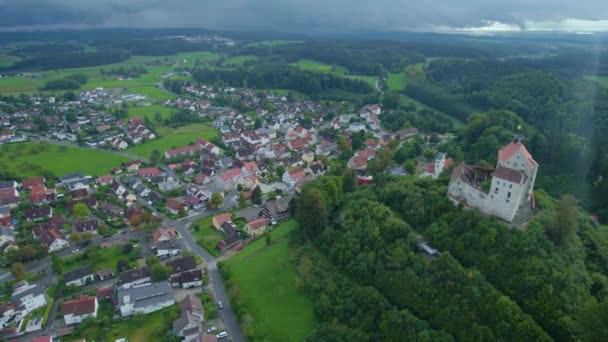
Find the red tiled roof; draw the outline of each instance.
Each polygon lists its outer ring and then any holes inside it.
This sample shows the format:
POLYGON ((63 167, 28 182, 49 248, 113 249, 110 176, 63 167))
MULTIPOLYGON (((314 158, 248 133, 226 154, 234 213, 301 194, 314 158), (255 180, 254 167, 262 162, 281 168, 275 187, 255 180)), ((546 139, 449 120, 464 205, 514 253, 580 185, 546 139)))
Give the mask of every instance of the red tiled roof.
POLYGON ((238 169, 233 169, 223 173, 221 176, 223 182, 227 183, 232 181, 236 178, 242 175, 241 171, 238 169))
POLYGON ((519 142, 512 142, 499 150, 498 157, 499 161, 503 162, 507 160, 512 157, 515 153, 519 151, 532 167, 539 165, 533 158, 526 148, 523 143, 519 142))
POLYGON ((40 177, 36 178, 31 178, 23 180, 22 185, 23 188, 26 189, 32 188, 33 186, 37 186, 44 185, 44 178, 40 177))
POLYGON ((84 297, 79 299, 68 301, 62 304, 61 308, 61 312, 64 316, 68 314, 80 315, 89 314, 95 312, 95 307, 96 297, 84 297))
POLYGON ((183 154, 190 154, 201 150, 201 146, 197 144, 193 144, 195 145, 186 146, 166 151, 166 153, 170 156, 175 156, 183 154))
POLYGON ((247 224, 249 228, 254 230, 264 226, 268 225, 269 222, 268 219, 264 218, 259 218, 248 222, 247 224))
POLYGON ((155 177, 160 175, 160 171, 158 168, 154 167, 149 167, 151 168, 147 168, 139 169, 138 172, 138 176, 141 177, 155 177))
POLYGON ((226 213, 222 213, 224 214, 220 214, 213 217, 213 222, 220 226, 224 223, 228 221, 231 221, 231 217, 230 214, 226 213))
POLYGON ((169 198, 166 203, 166 206, 171 209, 176 210, 180 210, 178 209, 182 208, 182 204, 178 199, 174 198, 169 198))

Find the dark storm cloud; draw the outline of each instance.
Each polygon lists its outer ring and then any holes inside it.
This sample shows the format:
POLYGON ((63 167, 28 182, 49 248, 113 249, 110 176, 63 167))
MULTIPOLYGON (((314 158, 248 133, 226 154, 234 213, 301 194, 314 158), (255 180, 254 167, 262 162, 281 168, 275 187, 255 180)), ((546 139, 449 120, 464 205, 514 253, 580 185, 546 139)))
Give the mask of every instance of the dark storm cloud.
POLYGON ((427 0, 232 0, 29 0, 0 0, 0 26, 53 25, 123 26, 142 27, 201 27, 214 29, 304 31, 323 31, 334 30, 345 31, 368 30, 432 30, 438 28, 464 28, 484 26, 493 21, 524 28, 532 23, 544 22, 558 23, 567 19, 575 19, 579 22, 608 20, 608 8, 603 0, 427 0))

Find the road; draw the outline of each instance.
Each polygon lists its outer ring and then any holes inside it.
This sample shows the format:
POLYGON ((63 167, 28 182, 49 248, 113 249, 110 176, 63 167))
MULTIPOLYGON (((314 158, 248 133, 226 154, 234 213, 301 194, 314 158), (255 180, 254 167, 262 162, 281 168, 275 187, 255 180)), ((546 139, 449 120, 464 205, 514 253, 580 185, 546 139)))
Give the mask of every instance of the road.
POLYGON ((164 224, 169 227, 175 227, 181 235, 187 249, 200 257, 206 262, 210 285, 211 290, 216 300, 222 302, 224 309, 219 312, 231 340, 235 342, 245 341, 237 316, 232 310, 228 296, 225 289, 222 276, 217 267, 217 258, 212 255, 200 246, 191 235, 189 227, 194 222, 200 219, 221 211, 215 210, 201 213, 177 220, 165 219, 164 224))

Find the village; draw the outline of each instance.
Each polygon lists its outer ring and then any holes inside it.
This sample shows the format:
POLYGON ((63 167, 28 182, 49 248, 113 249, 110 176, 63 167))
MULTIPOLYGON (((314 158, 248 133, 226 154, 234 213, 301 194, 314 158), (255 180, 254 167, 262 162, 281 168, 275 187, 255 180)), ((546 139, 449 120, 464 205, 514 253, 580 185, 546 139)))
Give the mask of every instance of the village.
MULTIPOLYGON (((222 319, 206 317, 204 312, 221 309, 228 299, 209 279, 218 257, 237 252, 251 241, 259 238, 292 215, 293 200, 304 183, 324 175, 331 167, 331 160, 339 158, 345 148, 353 149, 355 138, 361 142, 346 165, 355 172, 358 184, 370 184, 374 179, 367 170, 368 162, 385 146, 419 138, 435 156, 417 165, 416 176, 436 178, 454 162, 428 142, 432 133, 423 133, 414 128, 390 133, 381 128, 382 105, 372 103, 357 109, 349 103, 325 104, 273 94, 259 94, 250 89, 218 88, 202 85, 185 88, 190 96, 167 101, 162 105, 186 111, 207 122, 221 134, 218 139, 197 138, 189 144, 161 151, 159 160, 134 159, 111 168, 101 176, 87 175, 78 170, 53 178, 38 177, 0 182, 0 238, 2 252, 13 272, 1 275, 5 282, 12 278, 15 286, 6 293, 10 299, 2 304, 0 323, 1 336, 30 336, 46 332, 58 337, 73 334, 81 322, 107 315, 111 318, 153 313, 178 303, 181 313, 173 326, 173 333, 187 341, 209 341, 227 336, 231 324, 238 327, 235 318, 222 319), (219 96, 256 110, 252 114, 212 104, 219 96), (200 228, 215 230, 222 238, 210 245, 195 238, 200 228), (210 227, 200 227, 196 222, 205 218, 211 219, 210 227)), ((79 99, 66 101, 53 98, 32 98, 34 106, 9 113, 0 113, 1 143, 30 139, 120 152, 133 145, 144 144, 157 138, 148 119, 136 116, 120 118, 99 106, 98 99, 109 96, 99 89, 82 93, 79 99), (44 108, 50 105, 65 115, 44 115, 44 108)), ((391 174, 403 175, 408 173, 401 165, 390 167, 391 174)), ((439 140, 445 142, 449 137, 440 135, 439 140)))

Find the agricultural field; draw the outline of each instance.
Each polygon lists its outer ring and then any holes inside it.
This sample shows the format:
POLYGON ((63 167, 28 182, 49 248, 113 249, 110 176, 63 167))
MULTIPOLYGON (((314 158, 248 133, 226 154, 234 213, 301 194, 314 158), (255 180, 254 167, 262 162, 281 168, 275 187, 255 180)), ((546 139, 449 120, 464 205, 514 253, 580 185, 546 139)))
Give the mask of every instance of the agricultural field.
POLYGON ((2 53, 0 53, 0 67, 6 67, 10 66, 19 60, 20 58, 15 56, 2 53))
POLYGON ((248 317, 244 324, 244 329, 252 340, 295 341, 302 341, 315 327, 317 323, 314 318, 312 302, 297 289, 298 275, 289 262, 288 257, 288 234, 297 227, 294 219, 278 225, 271 233, 272 241, 271 245, 267 246, 264 238, 257 240, 226 261, 225 266, 230 275, 229 295, 232 301, 236 301, 247 313, 248 317))
POLYGON ((213 52, 207 51, 200 51, 198 52, 194 52, 180 53, 176 55, 171 57, 172 60, 175 59, 180 67, 191 67, 195 65, 197 60, 203 64, 211 64, 221 57, 221 55, 213 52))
POLYGON ((111 168, 119 165, 129 159, 107 152, 75 147, 60 146, 46 143, 30 142, 23 143, 0 145, 0 170, 5 171, 20 178, 40 176, 50 174, 54 176, 60 176, 69 172, 80 171, 88 175, 100 175, 108 173, 111 168))
POLYGON ((228 67, 231 66, 240 66, 247 61, 253 61, 258 59, 258 57, 253 55, 237 55, 239 56, 234 56, 227 58, 223 65, 228 67))
POLYGON ((608 87, 608 77, 606 76, 602 76, 586 75, 584 78, 589 81, 597 82, 598 83, 602 86, 604 87, 608 87))
POLYGON ((158 112, 160 113, 163 120, 170 118, 171 114, 174 110, 173 108, 163 106, 159 105, 149 105, 151 106, 131 107, 128 110, 128 116, 131 117, 137 116, 142 118, 146 117, 151 121, 149 122, 155 123, 155 113, 158 112))
POLYGON ((262 41, 250 43, 245 45, 244 47, 261 47, 259 46, 266 47, 271 47, 283 45, 292 44, 302 43, 302 41, 288 40, 265 40, 267 41, 262 41))
POLYGON ((136 86, 127 88, 127 91, 135 93, 146 96, 152 100, 164 100, 171 99, 175 97, 175 95, 168 91, 163 90, 156 85, 149 85, 145 86, 136 86))
POLYGON ((204 124, 192 124, 176 128, 162 127, 157 129, 157 132, 160 138, 130 148, 125 151, 135 154, 144 158, 149 158, 153 150, 159 150, 162 154, 167 150, 174 148, 188 145, 193 142, 194 142, 197 137, 208 139, 218 135, 218 131, 204 124))
POLYGON ((378 78, 376 76, 372 76, 354 75, 346 75, 345 77, 352 79, 364 81, 371 85, 375 90, 376 88, 376 82, 378 78))

